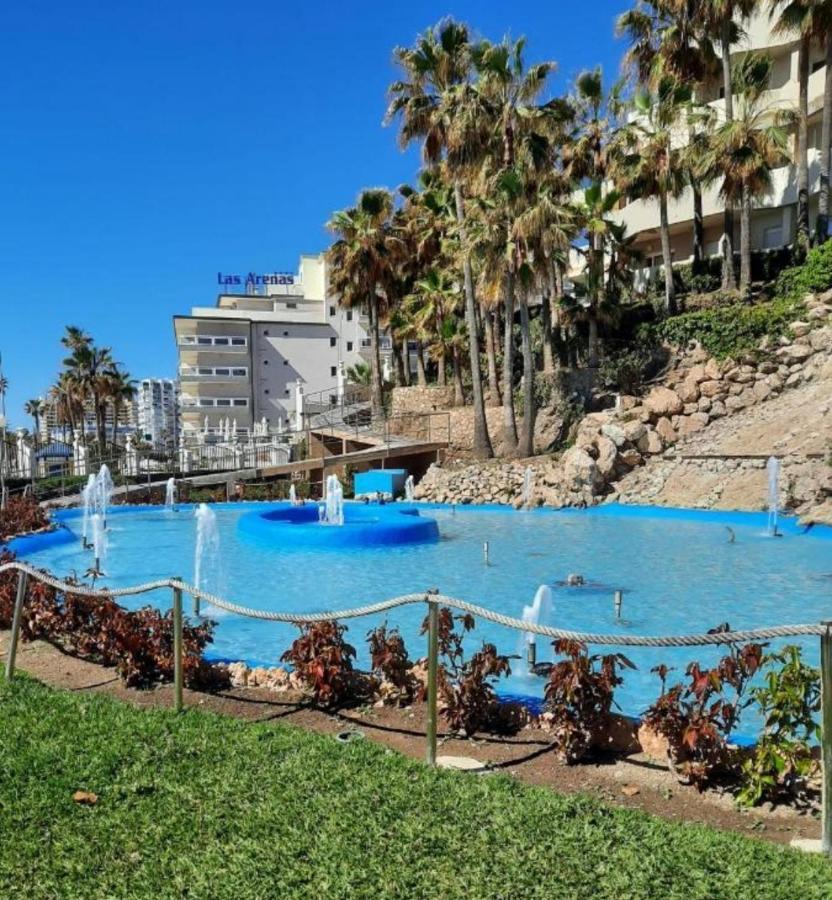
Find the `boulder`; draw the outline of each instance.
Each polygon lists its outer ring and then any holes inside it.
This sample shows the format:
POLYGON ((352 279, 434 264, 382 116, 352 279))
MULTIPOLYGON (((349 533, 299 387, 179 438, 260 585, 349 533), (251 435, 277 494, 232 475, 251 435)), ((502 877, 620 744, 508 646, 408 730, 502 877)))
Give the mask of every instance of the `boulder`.
POLYGON ((644 454, 654 455, 662 452, 664 446, 661 438, 655 430, 650 429, 645 431, 644 435, 638 440, 637 445, 639 451, 644 454))
POLYGON ((655 431, 665 445, 673 443, 677 440, 677 435, 676 431, 673 427, 671 422, 667 417, 662 417, 658 419, 655 427, 655 431))
POLYGON ((605 479, 609 478, 615 467, 618 450, 614 440, 603 434, 596 438, 597 456, 595 461, 598 471, 605 479))
POLYGON ((680 424, 679 431, 680 436, 685 437, 693 434, 703 429, 708 424, 709 418, 708 414, 703 412, 696 412, 683 418, 680 424))
POLYGON ((622 423, 621 427, 627 442, 636 443, 643 437, 647 430, 646 425, 639 421, 630 421, 622 423))
POLYGON ((827 326, 812 331, 809 337, 811 347, 816 351, 829 351, 832 347, 832 327, 827 326))
POLYGON ((604 480, 600 473, 595 460, 583 449, 573 446, 562 456, 562 470, 565 483, 572 490, 579 491, 586 487, 593 491, 602 485, 604 480))
POLYGON ((620 459, 624 462, 623 463, 631 468, 641 465, 643 463, 643 459, 640 453, 634 448, 625 449, 620 455, 620 459))
POLYGON ((616 447, 621 447, 626 443, 627 439, 623 429, 620 425, 610 422, 603 425, 601 429, 602 434, 608 438, 614 443, 616 447))
POLYGON ((677 388, 676 392, 684 404, 697 403, 700 395, 699 382, 689 377, 677 388))
POLYGON ((658 418, 675 415, 681 413, 684 407, 684 403, 676 392, 664 387, 654 387, 650 392, 644 401, 645 408, 654 416, 658 418))
POLYGON ((709 411, 710 418, 713 419, 724 417, 727 412, 726 407, 723 401, 717 399, 712 401, 711 407, 709 411))
POLYGON ((705 375, 708 380, 719 380, 721 377, 721 371, 719 363, 714 358, 709 358, 705 365, 705 375))
POLYGON ((719 380, 708 380, 701 383, 699 387, 701 394, 709 398, 713 398, 724 391, 724 384, 719 380))
POLYGON ((772 393, 772 387, 765 381, 758 381, 753 386, 752 391, 755 397, 759 401, 765 401, 772 393))

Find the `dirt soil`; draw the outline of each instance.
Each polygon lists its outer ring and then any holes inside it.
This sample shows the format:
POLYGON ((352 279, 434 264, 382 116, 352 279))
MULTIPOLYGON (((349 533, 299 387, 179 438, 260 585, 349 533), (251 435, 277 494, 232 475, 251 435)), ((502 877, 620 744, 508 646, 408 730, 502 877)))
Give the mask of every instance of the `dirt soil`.
MULTIPOLYGON (((441 731, 440 755, 472 757, 487 765, 487 771, 503 772, 530 784, 546 786, 559 792, 588 794, 622 807, 636 808, 670 820, 702 823, 716 828, 733 830, 777 843, 787 843, 797 837, 820 838, 818 810, 805 811, 783 806, 740 811, 729 794, 712 789, 700 795, 694 788, 680 784, 667 768, 640 754, 623 757, 608 756, 572 766, 561 765, 552 753, 551 739, 544 731, 528 728, 512 739, 484 735, 469 739, 456 738, 441 731)), ((404 709, 365 707, 331 713, 311 708, 301 697, 259 688, 232 688, 218 693, 185 691, 185 705, 254 722, 276 721, 330 735, 347 730, 359 730, 369 739, 415 759, 425 758, 425 707, 420 705, 404 709)), ((139 707, 170 707, 173 702, 173 686, 165 685, 148 691, 125 688, 113 670, 69 656, 51 645, 40 641, 18 646, 17 667, 50 686, 73 691, 103 693, 139 707)), ((9 632, 0 630, 0 662, 5 663, 9 632)))

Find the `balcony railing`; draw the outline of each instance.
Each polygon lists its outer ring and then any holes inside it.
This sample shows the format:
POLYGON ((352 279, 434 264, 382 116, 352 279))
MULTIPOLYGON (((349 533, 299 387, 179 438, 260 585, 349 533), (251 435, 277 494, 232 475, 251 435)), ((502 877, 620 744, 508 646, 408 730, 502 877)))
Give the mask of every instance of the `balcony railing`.
POLYGON ((247 380, 249 373, 248 367, 233 367, 218 366, 220 367, 181 365, 179 371, 181 379, 189 381, 201 381, 214 382, 247 380))
POLYGON ((248 338, 239 336, 207 335, 180 335, 178 341, 179 346, 186 349, 203 350, 213 352, 248 352, 248 338))

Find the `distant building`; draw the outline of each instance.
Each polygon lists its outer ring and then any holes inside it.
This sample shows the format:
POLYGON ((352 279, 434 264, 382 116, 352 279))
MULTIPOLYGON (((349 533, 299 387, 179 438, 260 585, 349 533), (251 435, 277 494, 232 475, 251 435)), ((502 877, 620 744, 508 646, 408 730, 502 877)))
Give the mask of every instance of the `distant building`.
MULTIPOLYGON (((181 425, 184 437, 204 430, 206 421, 210 432, 216 432, 228 418, 242 433, 265 419, 268 426, 287 425, 295 411, 298 386, 313 403, 326 403, 326 398, 335 392, 340 370, 369 360, 369 340, 366 317, 357 310, 344 310, 329 296, 326 258, 322 255, 302 255, 298 275, 217 276, 219 287, 240 292, 220 293, 214 307, 194 307, 190 315, 174 316, 174 329, 179 359, 181 425)), ((384 366, 389 371, 390 341, 384 336, 381 345, 384 366)))
POLYGON ((179 384, 177 380, 157 378, 145 378, 140 383, 136 394, 137 422, 138 430, 141 438, 155 449, 174 449, 178 442, 179 430, 179 384))
MULTIPOLYGON (((40 418, 40 439, 45 442, 52 440, 72 440, 72 432, 67 422, 59 421, 57 404, 47 396, 40 418)), ((137 411, 136 400, 124 399, 119 406, 116 442, 122 442, 125 435, 136 431, 137 411)), ((84 421, 75 425, 89 438, 94 438, 96 431, 96 420, 92 400, 88 398, 84 404, 84 421)), ((113 408, 109 402, 105 408, 104 417, 106 438, 109 442, 113 435, 113 408)))

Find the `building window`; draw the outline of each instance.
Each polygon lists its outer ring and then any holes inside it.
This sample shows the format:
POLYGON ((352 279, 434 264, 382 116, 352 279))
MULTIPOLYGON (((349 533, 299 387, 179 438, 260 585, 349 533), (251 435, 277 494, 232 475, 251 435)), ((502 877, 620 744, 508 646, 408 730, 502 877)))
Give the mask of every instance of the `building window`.
POLYGON ((290 394, 290 389, 287 387, 285 390, 285 394, 288 395, 290 394))
POLYGON ((337 338, 335 337, 330 337, 330 347, 336 347, 337 342, 337 338))
POLYGON ((246 338, 240 338, 234 337, 236 338, 231 338, 231 345, 236 346, 246 346, 247 342, 246 338))
POLYGON ((297 308, 297 304, 293 302, 287 302, 286 304, 286 308, 289 309, 295 309, 297 308))
POLYGON ((352 321, 353 316, 353 312, 351 309, 346 311, 346 317, 347 321, 352 321))
POLYGON ((245 407, 249 404, 247 399, 233 399, 233 406, 238 407, 245 407))
POLYGON ((267 395, 271 392, 270 391, 269 389, 265 389, 264 392, 265 395, 267 395))
POLYGON ((266 359, 263 360, 263 365, 268 365, 269 363, 270 362, 266 359))
POLYGON ((247 368, 235 368, 230 371, 236 377, 246 377, 247 373, 247 368))
POLYGON ((331 378, 332 377, 336 377, 337 375, 337 367, 333 366, 330 369, 331 378))
POLYGON ((283 334, 284 337, 288 337, 289 336, 289 332, 288 331, 284 331, 283 334))
POLYGON ((762 249, 774 249, 782 246, 782 225, 776 225, 767 227, 763 229, 762 244, 762 249))
POLYGON ((329 309, 329 313, 330 317, 334 317, 336 314, 336 308, 334 305, 330 305, 329 309))
POLYGON ((264 336, 269 336, 269 330, 267 329, 265 329, 263 333, 264 333, 264 336))
POLYGON ((353 349, 353 342, 348 340, 347 345, 347 351, 352 353, 353 349))
POLYGON ((288 358, 283 360, 283 365, 286 366, 289 364, 288 358))

